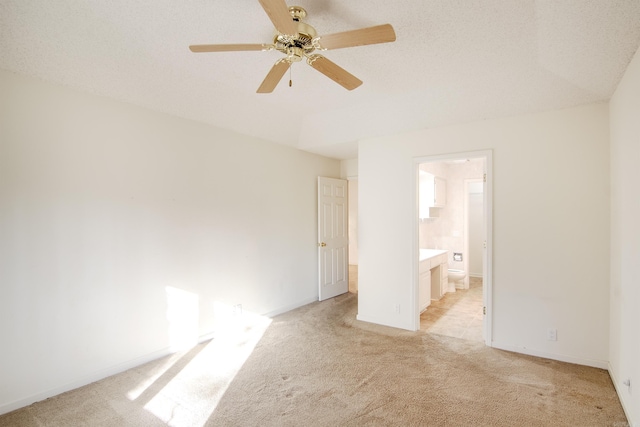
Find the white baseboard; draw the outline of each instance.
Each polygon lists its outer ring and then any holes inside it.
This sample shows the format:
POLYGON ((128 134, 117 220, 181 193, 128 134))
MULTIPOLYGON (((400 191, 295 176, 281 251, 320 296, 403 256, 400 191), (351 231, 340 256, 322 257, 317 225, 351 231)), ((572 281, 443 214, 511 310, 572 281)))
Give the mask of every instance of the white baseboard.
POLYGON ((627 386, 621 383, 619 379, 615 374, 612 368, 610 362, 608 365, 608 372, 613 384, 626 417, 630 427, 636 426, 640 425, 637 421, 640 421, 640 420, 633 420, 631 416, 631 412, 629 407, 629 403, 626 398, 628 391, 627 386))
POLYGON ((498 349, 534 356, 554 360, 570 363, 603 369, 607 370, 609 366, 608 361, 591 359, 571 356, 547 352, 523 347, 519 347, 508 344, 492 341, 491 347, 498 349))
POLYGON ((399 329, 411 331, 416 331, 409 325, 405 325, 393 323, 383 319, 366 316, 360 314, 356 314, 356 320, 383 326, 399 329))
POLYGON ((261 315, 263 316, 268 317, 274 317, 276 316, 303 306, 318 301, 318 296, 313 296, 315 297, 310 297, 296 303, 288 305, 261 315))

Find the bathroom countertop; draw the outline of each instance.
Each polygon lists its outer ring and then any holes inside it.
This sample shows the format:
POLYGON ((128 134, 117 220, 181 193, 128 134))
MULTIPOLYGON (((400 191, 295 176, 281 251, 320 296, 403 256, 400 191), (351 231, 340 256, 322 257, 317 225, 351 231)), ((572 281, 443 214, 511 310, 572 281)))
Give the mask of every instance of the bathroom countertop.
POLYGON ((430 258, 444 254, 448 252, 447 250, 433 249, 421 249, 423 248, 419 249, 419 261, 423 261, 430 258))

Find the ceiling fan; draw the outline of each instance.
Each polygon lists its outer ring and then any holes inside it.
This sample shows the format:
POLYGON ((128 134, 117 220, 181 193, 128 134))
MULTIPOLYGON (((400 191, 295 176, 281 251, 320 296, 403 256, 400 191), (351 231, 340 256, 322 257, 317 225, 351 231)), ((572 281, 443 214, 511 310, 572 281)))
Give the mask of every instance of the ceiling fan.
POLYGON ((188 46, 192 52, 258 51, 278 50, 286 55, 275 63, 258 89, 256 93, 271 93, 280 81, 293 62, 301 62, 305 57, 310 66, 336 82, 348 90, 353 90, 361 85, 362 81, 320 54, 313 53, 317 50, 327 50, 390 42, 396 41, 396 36, 393 28, 390 24, 386 24, 322 36, 317 36, 316 30, 311 26, 303 21, 307 14, 304 8, 297 6, 287 7, 285 0, 258 0, 274 25, 276 31, 272 44, 216 44, 194 45, 188 46))

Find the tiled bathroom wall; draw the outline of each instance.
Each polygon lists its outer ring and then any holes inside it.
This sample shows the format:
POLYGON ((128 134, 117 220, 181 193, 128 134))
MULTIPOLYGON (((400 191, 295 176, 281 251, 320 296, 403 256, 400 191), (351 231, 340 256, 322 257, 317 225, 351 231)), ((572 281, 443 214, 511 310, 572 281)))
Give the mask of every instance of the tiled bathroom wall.
POLYGON ((462 162, 456 161, 446 161, 430 162, 421 164, 420 169, 432 174, 446 179, 447 185, 446 206, 440 209, 440 217, 419 220, 419 240, 421 248, 445 249, 449 251, 449 268, 458 269, 464 269, 464 262, 454 262, 452 258, 454 252, 462 253, 465 257, 469 255, 464 253, 464 180, 469 179, 482 179, 484 171, 484 159, 463 159, 462 162))

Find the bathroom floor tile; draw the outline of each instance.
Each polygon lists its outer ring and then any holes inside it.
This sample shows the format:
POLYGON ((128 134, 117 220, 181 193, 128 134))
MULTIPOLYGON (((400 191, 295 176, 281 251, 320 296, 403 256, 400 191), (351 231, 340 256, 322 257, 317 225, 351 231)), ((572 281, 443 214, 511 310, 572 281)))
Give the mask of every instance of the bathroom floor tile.
POLYGON ((440 300, 432 301, 430 305, 420 316, 420 329, 429 333, 476 341, 483 341, 482 332, 484 317, 482 313, 483 299, 482 278, 470 278, 470 289, 456 289, 456 292, 446 293, 440 300))

